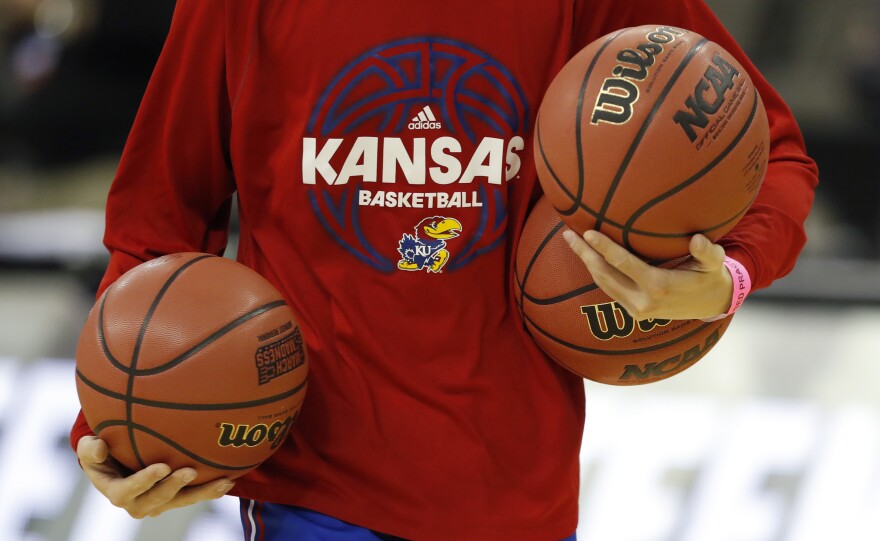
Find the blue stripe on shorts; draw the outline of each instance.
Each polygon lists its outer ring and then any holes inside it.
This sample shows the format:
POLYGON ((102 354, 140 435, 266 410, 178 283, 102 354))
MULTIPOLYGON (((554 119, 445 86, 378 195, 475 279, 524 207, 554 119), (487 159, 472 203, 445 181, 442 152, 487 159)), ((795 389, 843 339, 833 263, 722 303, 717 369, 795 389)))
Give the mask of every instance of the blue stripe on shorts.
MULTIPOLYGON (((401 538, 359 527, 317 512, 302 508, 240 498, 241 519, 245 541, 407 541, 401 538)), ((576 535, 574 534, 560 541, 576 541, 576 535)))

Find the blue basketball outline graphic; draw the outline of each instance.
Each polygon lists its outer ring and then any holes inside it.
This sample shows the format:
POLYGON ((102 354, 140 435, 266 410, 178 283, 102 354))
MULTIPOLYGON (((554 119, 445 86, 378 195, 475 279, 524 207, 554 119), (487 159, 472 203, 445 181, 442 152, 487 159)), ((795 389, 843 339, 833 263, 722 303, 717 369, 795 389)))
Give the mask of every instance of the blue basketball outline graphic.
MULTIPOLYGON (((481 123, 484 136, 487 128, 499 136, 508 137, 525 132, 529 112, 528 103, 518 82, 506 68, 484 52, 468 44, 442 37, 420 36, 399 40, 370 49, 350 62, 333 78, 317 101, 309 116, 306 131, 316 137, 342 137, 371 121, 376 131, 371 136, 393 135, 403 131, 413 115, 427 105, 431 107, 448 132, 476 144, 479 139, 474 124, 481 123), (472 79, 493 90, 496 95, 487 97, 466 87, 472 79), (357 95, 369 84, 379 81, 385 86, 364 95, 357 95)), ((336 242, 363 263, 381 272, 390 273, 397 268, 396 261, 386 257, 370 243, 360 223, 359 191, 362 184, 354 182, 333 198, 328 191, 315 188, 308 192, 310 206, 324 228, 336 242)), ((507 210, 501 187, 491 190, 481 183, 477 189, 481 203, 479 222, 462 246, 451 257, 446 269, 453 270, 463 267, 479 256, 494 249, 504 241, 507 210)))

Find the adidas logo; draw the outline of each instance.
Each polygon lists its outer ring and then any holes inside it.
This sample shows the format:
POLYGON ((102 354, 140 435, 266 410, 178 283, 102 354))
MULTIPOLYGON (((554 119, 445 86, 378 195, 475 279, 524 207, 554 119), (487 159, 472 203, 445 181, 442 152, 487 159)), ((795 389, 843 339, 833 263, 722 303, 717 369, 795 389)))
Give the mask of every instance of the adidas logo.
POLYGON ((442 123, 437 120, 429 106, 425 106, 415 118, 414 116, 408 126, 408 128, 412 130, 434 130, 442 128, 442 123))

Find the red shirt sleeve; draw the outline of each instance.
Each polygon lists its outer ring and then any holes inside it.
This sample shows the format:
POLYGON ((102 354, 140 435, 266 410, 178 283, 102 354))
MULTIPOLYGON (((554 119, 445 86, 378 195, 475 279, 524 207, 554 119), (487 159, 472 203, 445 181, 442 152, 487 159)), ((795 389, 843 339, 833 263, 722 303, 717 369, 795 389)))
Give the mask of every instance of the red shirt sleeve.
POLYGON ((719 44, 736 57, 748 72, 760 94, 768 114, 771 143, 768 170, 760 191, 750 209, 736 226, 719 241, 729 256, 742 263, 750 273, 753 289, 763 288, 791 271, 806 241, 804 223, 811 208, 818 179, 818 172, 814 161, 807 156, 801 132, 789 108, 745 54, 741 48, 702 0, 654 0, 650 2, 620 1, 589 2, 585 0, 577 4, 575 37, 572 54, 598 38, 620 28, 651 24, 669 25, 691 30, 719 44))
MULTIPOLYGON (((230 99, 226 82, 223 3, 192 0, 179 0, 165 45, 152 76, 127 142, 107 200, 104 242, 110 253, 110 262, 99 288, 99 295, 122 274, 140 263, 168 253, 195 251, 220 255, 225 250, 234 182, 227 155, 231 112, 230 99)), ((93 434, 80 411, 71 432, 70 442, 75 451, 80 436, 93 434)))

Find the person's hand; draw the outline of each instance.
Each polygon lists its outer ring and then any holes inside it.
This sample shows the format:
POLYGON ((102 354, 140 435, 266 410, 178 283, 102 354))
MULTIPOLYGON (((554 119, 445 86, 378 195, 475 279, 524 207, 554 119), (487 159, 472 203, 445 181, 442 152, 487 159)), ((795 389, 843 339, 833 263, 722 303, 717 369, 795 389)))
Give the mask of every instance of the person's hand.
POLYGON ((725 249, 699 234, 691 238, 689 246, 691 257, 676 267, 669 269, 651 266, 601 233, 590 230, 581 237, 569 229, 562 234, 573 250, 588 268, 596 283, 604 292, 617 302, 636 320, 657 319, 707 319, 725 313, 730 305, 733 286, 733 281, 724 263, 725 249))
POLYGON ((154 517, 168 510, 193 504, 201 501, 219 498, 228 492, 235 484, 228 479, 219 479, 199 486, 187 487, 196 477, 196 471, 191 468, 182 468, 173 472, 167 464, 153 464, 128 476, 124 475, 118 463, 110 457, 108 447, 104 441, 94 436, 83 436, 77 444, 77 454, 83 469, 90 481, 114 505, 124 509, 134 518, 154 517))

